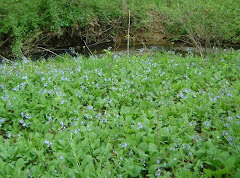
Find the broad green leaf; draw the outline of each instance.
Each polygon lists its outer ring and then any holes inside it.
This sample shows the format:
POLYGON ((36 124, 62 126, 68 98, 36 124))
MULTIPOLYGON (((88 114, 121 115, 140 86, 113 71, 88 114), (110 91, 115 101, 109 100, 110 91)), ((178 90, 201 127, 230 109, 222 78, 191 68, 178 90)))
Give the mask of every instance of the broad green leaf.
POLYGON ((16 162, 16 168, 18 169, 22 169, 25 165, 25 161, 21 158, 19 158, 16 162))
POLYGON ((235 157, 231 157, 229 158, 225 161, 224 162, 225 167, 229 170, 233 168, 235 164, 235 160, 236 162, 235 157))
POLYGON ((153 154, 154 152, 158 152, 157 144, 156 146, 154 143, 150 143, 149 146, 149 150, 150 154, 153 154))
POLYGON ((145 142, 143 142, 139 144, 138 148, 144 151, 145 152, 148 148, 148 144, 145 142))

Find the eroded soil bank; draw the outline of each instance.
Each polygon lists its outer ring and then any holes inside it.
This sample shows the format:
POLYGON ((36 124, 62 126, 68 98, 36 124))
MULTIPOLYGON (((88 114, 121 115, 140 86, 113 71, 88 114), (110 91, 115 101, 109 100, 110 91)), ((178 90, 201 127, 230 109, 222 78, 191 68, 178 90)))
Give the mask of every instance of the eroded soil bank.
MULTIPOLYGON (((33 54, 42 52, 50 50, 57 53, 65 49, 74 48, 75 52, 84 53, 88 47, 92 49, 92 50, 104 48, 108 45, 111 44, 112 47, 117 50, 122 50, 127 42, 128 38, 128 21, 122 19, 111 21, 107 23, 104 23, 96 19, 83 28, 77 23, 74 27, 62 29, 62 34, 60 35, 56 33, 47 33, 41 32, 38 37, 30 43, 25 42, 25 46, 22 50, 22 54, 26 56, 30 56, 33 54)), ((135 47, 144 46, 149 44, 153 44, 157 46, 168 46, 171 44, 170 39, 172 38, 171 34, 166 32, 163 23, 163 17, 160 16, 160 14, 148 14, 149 18, 150 17, 149 21, 140 28, 136 26, 134 21, 131 21, 130 29, 129 33, 130 47, 134 49, 135 47)), ((0 55, 7 57, 15 57, 11 50, 11 39, 7 39, 5 43, 0 47, 0 55)))
MULTIPOLYGON (((35 40, 31 47, 26 41, 26 46, 21 53, 25 56, 28 56, 33 59, 46 58, 60 54, 67 53, 74 55, 75 53, 86 54, 96 54, 103 53, 104 49, 111 47, 111 51, 127 51, 128 27, 127 23, 120 20, 111 21, 106 24, 98 20, 94 20, 84 28, 82 28, 77 24, 73 27, 63 29, 62 35, 55 33, 48 33, 46 34, 42 32, 41 37, 35 40)), ((165 17, 158 13, 152 13, 146 14, 150 17, 148 22, 143 27, 139 28, 134 25, 135 23, 131 21, 129 34, 130 46, 131 51, 137 50, 141 51, 143 48, 147 49, 170 50, 183 53, 187 53, 191 51, 198 53, 198 49, 187 39, 182 41, 173 42, 174 35, 165 29, 164 22, 165 17)), ((3 58, 5 57, 10 59, 16 57, 12 52, 9 41, 7 41, 0 48, 0 57, 3 58)), ((219 47, 228 48, 240 49, 240 44, 226 44, 219 47)), ((211 52, 211 49, 207 49, 208 52, 211 52)))

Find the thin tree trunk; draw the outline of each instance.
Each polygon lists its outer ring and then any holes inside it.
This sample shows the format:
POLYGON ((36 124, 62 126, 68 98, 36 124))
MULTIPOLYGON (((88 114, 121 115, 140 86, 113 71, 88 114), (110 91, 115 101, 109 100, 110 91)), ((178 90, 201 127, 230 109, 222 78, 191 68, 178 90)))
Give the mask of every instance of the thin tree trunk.
POLYGON ((129 18, 128 31, 127 44, 127 51, 129 57, 130 54, 130 32, 131 18, 131 13, 129 9, 129 18))
POLYGON ((122 0, 121 4, 121 8, 123 11, 127 11, 127 0, 122 0))

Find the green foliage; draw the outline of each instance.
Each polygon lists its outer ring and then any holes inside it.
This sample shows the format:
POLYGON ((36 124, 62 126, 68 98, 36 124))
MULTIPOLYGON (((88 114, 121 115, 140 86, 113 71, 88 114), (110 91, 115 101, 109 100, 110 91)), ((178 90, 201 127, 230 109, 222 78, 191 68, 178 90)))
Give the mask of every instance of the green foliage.
POLYGON ((190 55, 183 58, 179 55, 164 53, 158 53, 151 56, 120 56, 107 51, 104 57, 93 57, 87 58, 80 56, 74 58, 67 56, 35 62, 25 59, 10 64, 0 64, 0 175, 7 177, 108 177, 158 177, 162 176, 169 177, 229 177, 233 176, 238 177, 240 164, 239 151, 239 135, 240 103, 239 92, 240 84, 239 75, 240 69, 239 52, 232 52, 218 53, 207 57, 203 65, 201 58, 190 55))
MULTIPOLYGON (((127 27, 128 17, 128 13, 121 10, 121 0, 114 1, 110 0, 73 0, 69 1, 63 0, 40 0, 36 1, 22 0, 0 0, 0 43, 8 37, 11 44, 13 53, 20 55, 29 49, 32 45, 37 44, 42 40, 52 35, 56 35, 61 36, 66 31, 71 34, 71 31, 79 30, 79 37, 85 37, 81 32, 90 24, 95 25, 94 28, 101 28, 116 23, 116 30, 122 30, 122 27, 127 27)), ((134 28, 139 29, 145 26, 151 25, 151 14, 163 14, 159 17, 167 16, 163 21, 168 32, 174 36, 172 40, 186 39, 186 35, 198 41, 206 43, 208 45, 211 41, 219 44, 223 41, 235 43, 240 43, 240 1, 236 0, 221 0, 217 1, 213 0, 208 1, 198 0, 181 0, 177 1, 167 0, 128 0, 128 7, 131 12, 131 20, 134 28)))
POLYGON ((234 43, 240 43, 240 1, 228 0, 230 1, 221 0, 217 1, 213 0, 209 1, 195 0, 180 0, 176 2, 173 2, 169 5, 164 5, 162 9, 164 14, 168 15, 168 19, 172 19, 166 23, 168 23, 168 29, 174 34, 176 34, 175 39, 178 39, 184 36, 185 34, 193 36, 197 40, 202 41, 207 45, 211 42, 215 42, 215 44, 221 44, 222 41, 226 41, 234 43))
MULTIPOLYGON (((83 28, 94 21, 98 22, 102 25, 103 24, 107 24, 113 21, 120 20, 120 23, 125 23, 121 21, 126 15, 120 8, 120 1, 102 0, 101 1, 97 0, 87 1, 89 0, 70 0, 72 1, 60 0, 57 1, 53 0, 42 0, 36 1, 22 0, 16 1, 0 0, 0 37, 6 35, 11 37, 12 47, 13 53, 17 54, 21 54, 23 52, 21 50, 27 49, 36 42, 40 38, 45 38, 40 35, 52 33, 61 36, 65 28, 72 28, 74 29, 76 25, 83 28)), ((133 12, 138 11, 139 13, 139 8, 135 8, 134 5, 132 9, 133 14, 137 14, 133 18, 139 19, 138 22, 140 21, 141 17, 145 16, 144 13, 145 12, 142 8, 141 14, 135 13, 133 12)), ((137 25, 137 20, 135 20, 135 21, 137 25)))

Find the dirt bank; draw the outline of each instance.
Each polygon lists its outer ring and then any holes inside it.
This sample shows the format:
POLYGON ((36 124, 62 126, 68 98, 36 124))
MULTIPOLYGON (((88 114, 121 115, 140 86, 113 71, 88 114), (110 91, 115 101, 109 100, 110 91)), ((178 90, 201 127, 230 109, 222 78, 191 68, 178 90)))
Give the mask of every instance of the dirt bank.
MULTIPOLYGON (((70 28, 63 28, 61 34, 54 32, 48 33, 40 32, 37 37, 33 37, 31 42, 28 41, 24 42, 24 46, 22 49, 22 54, 27 56, 33 53, 39 52, 43 50, 41 47, 48 49, 54 49, 68 46, 69 47, 74 47, 77 51, 81 51, 86 45, 93 46, 105 43, 115 43, 116 46, 127 41, 128 27, 128 18, 124 19, 120 19, 107 22, 108 23, 103 22, 99 19, 93 19, 87 26, 83 28, 80 24, 76 23, 75 25, 70 28)), ((161 14, 153 13, 148 14, 149 17, 147 22, 140 27, 131 19, 130 34, 130 42, 132 46, 136 43, 142 43, 142 44, 151 42, 152 43, 165 43, 172 37, 169 35, 167 35, 163 25, 163 18, 164 18, 161 14)), ((5 44, 1 46, 0 51, 0 55, 8 57, 13 57, 14 55, 11 51, 11 37, 5 44)))

